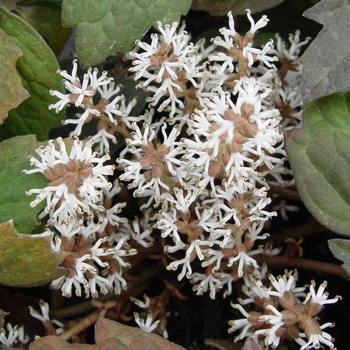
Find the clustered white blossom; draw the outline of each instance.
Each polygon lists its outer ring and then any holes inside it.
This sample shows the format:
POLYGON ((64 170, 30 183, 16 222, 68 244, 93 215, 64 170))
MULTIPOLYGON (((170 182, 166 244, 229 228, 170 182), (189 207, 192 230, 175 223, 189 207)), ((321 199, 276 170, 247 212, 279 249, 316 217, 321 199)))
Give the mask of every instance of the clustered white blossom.
MULTIPOLYGON (((142 116, 132 116, 135 99, 127 104, 124 97, 104 71, 99 78, 97 70, 89 69, 81 82, 77 75, 77 61, 73 62, 72 74, 60 70, 68 94, 51 91, 60 100, 49 108, 60 110, 70 103, 84 111, 73 119, 66 119, 63 124, 77 124, 73 135, 80 136, 84 125, 93 119, 98 120, 97 133, 88 141, 81 141, 77 138, 69 145, 60 138, 48 145, 37 150, 40 160, 30 156, 30 162, 35 168, 25 173, 41 172, 50 183, 44 189, 31 189, 27 194, 38 194, 31 207, 46 199, 46 207, 40 217, 49 214, 48 225, 56 234, 52 249, 65 252, 64 266, 68 272, 50 284, 52 288, 61 289, 63 295, 70 298, 74 286, 76 295, 82 295, 82 285, 86 296, 97 297, 99 292, 105 294, 113 290, 118 294, 128 286, 122 272, 130 266, 127 257, 137 254, 137 249, 148 249, 156 240, 164 247, 163 261, 167 261, 167 270, 179 271, 177 280, 189 279, 194 285, 193 289, 199 296, 208 291, 212 299, 220 289, 225 289, 225 297, 231 293, 233 282, 243 277, 246 285, 246 293, 252 301, 257 294, 262 300, 274 300, 264 306, 266 315, 246 312, 239 304, 235 305, 248 319, 232 321, 230 331, 243 327, 239 340, 248 335, 264 336, 266 345, 276 347, 285 335, 283 312, 277 310, 276 298, 283 299, 284 294, 299 293, 291 273, 271 282, 276 290, 263 288, 260 281, 263 272, 253 257, 265 250, 258 242, 269 236, 264 229, 266 222, 277 214, 270 209, 269 185, 287 186, 293 181, 286 163, 282 131, 299 125, 301 118, 301 102, 298 88, 301 72, 298 53, 308 40, 300 42, 299 31, 289 37, 289 49, 278 34, 276 49, 271 40, 260 49, 252 46, 256 31, 266 26, 268 20, 265 15, 256 23, 247 9, 247 17, 251 25, 244 37, 235 31, 233 15, 229 13, 229 28, 221 28, 220 35, 207 45, 203 39, 194 44, 183 26, 157 24, 158 34, 152 34, 150 44, 138 40, 134 51, 128 55, 134 60, 130 69, 141 88, 151 93, 148 107, 142 116), (125 148, 120 150, 116 163, 120 173, 119 180, 128 182, 128 187, 139 202, 140 215, 131 220, 118 216, 127 203, 112 201, 122 188, 117 180, 113 188, 106 177, 114 175, 114 165, 109 164, 109 142, 115 142, 118 132, 125 138, 125 148), (99 153, 92 151, 95 143, 99 153)), ((333 347, 328 334, 322 331, 322 326, 308 334, 306 328, 299 323, 301 330, 294 338, 305 349, 320 343, 333 347)), ((157 317, 150 308, 145 322, 135 313, 136 322, 149 333, 158 327, 157 317)), ((294 209, 282 202, 275 207, 285 211, 294 209)), ((305 305, 316 295, 312 286, 305 305)), ((278 250, 266 247, 266 254, 277 254, 278 250)))
POLYGON ((107 175, 113 175, 115 165, 103 165, 110 158, 108 154, 99 157, 97 153, 92 151, 93 144, 92 140, 84 142, 75 138, 72 145, 67 146, 60 137, 56 141, 59 146, 57 151, 54 141, 50 141, 48 146, 36 150, 37 154, 41 157, 41 161, 30 155, 29 162, 36 168, 23 171, 28 174, 38 172, 42 173, 49 182, 46 188, 40 189, 32 189, 26 193, 30 195, 36 193, 37 197, 31 204, 32 208, 46 198, 46 206, 40 217, 49 214, 48 224, 56 233, 52 246, 52 250, 65 252, 65 257, 61 266, 66 268, 67 274, 51 282, 51 287, 55 289, 61 289, 63 296, 71 297, 73 285, 77 296, 82 296, 82 285, 87 298, 91 293, 91 297, 98 298, 98 286, 104 295, 113 290, 119 294, 121 290, 126 288, 126 282, 122 275, 122 268, 130 265, 123 259, 128 256, 136 254, 136 250, 130 248, 127 242, 130 236, 116 233, 120 223, 128 221, 118 215, 126 203, 118 203, 107 208, 104 204, 111 194, 115 195, 121 189, 116 181, 114 189, 107 179, 107 175), (69 153, 66 147, 71 147, 69 153), (112 227, 107 233, 107 227, 112 227))
POLYGON ((10 347, 19 346, 20 344, 24 344, 28 343, 29 339, 29 336, 25 334, 23 326, 17 326, 19 325, 12 326, 11 323, 7 323, 6 326, 7 332, 3 327, 0 331, 0 343, 6 346, 6 347, 10 347))
MULTIPOLYGON (((43 325, 48 335, 59 335, 63 333, 63 323, 55 319, 51 319, 49 315, 49 304, 40 299, 39 305, 41 314, 37 311, 31 306, 29 306, 29 311, 31 316, 42 322, 43 325)), ((25 335, 24 326, 20 326, 16 325, 13 327, 11 323, 6 323, 7 335, 5 329, 5 328, 0 329, 0 343, 10 348, 14 347, 19 348, 23 348, 23 345, 28 343, 30 339, 29 335, 25 335)), ((37 335, 36 337, 41 337, 37 335)))
POLYGON ((335 349, 331 335, 322 330, 328 327, 332 327, 335 325, 330 322, 320 325, 318 321, 317 314, 323 309, 324 305, 334 303, 341 299, 339 295, 332 299, 328 299, 328 293, 324 291, 328 282, 323 282, 316 291, 316 285, 314 281, 310 283, 308 295, 304 292, 308 286, 296 288, 297 273, 292 271, 286 271, 284 275, 276 278, 272 275, 268 275, 271 285, 268 287, 263 285, 261 279, 251 276, 245 285, 244 293, 249 297, 246 299, 239 299, 239 304, 232 304, 233 307, 239 310, 244 317, 243 319, 237 319, 229 322, 230 326, 229 332, 233 332, 237 330, 241 330, 240 334, 236 336, 235 341, 248 337, 258 338, 263 336, 265 346, 275 349, 280 344, 281 338, 295 341, 301 346, 299 350, 312 349, 318 349, 325 344, 331 349, 335 349), (252 311, 248 312, 241 306, 253 303, 255 307, 258 311, 252 311), (304 298, 303 302, 298 298, 304 298))

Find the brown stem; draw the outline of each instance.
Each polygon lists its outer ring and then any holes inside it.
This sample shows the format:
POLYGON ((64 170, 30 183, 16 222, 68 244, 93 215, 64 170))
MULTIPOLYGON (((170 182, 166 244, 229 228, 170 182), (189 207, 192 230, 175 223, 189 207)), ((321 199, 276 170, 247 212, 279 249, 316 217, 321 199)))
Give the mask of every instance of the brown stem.
POLYGON ((342 266, 323 262, 306 259, 300 258, 281 256, 275 256, 259 255, 254 257, 258 264, 266 263, 269 267, 292 267, 311 270, 321 272, 338 275, 346 278, 350 278, 348 274, 343 268, 342 266))
POLYGON ((95 323, 98 319, 99 318, 103 318, 105 314, 106 310, 102 309, 103 310, 97 310, 88 316, 84 318, 74 326, 66 331, 58 337, 62 338, 60 339, 68 340, 74 335, 76 335, 80 333, 95 323))
POLYGON ((281 196, 281 197, 298 200, 301 201, 301 198, 299 194, 296 190, 294 190, 287 188, 277 186, 269 185, 269 194, 277 194, 281 196))
POLYGON ((309 235, 315 234, 328 231, 327 228, 322 225, 315 220, 316 219, 311 218, 306 224, 301 225, 289 230, 286 230, 282 232, 275 234, 271 235, 270 240, 272 240, 274 244, 274 246, 278 246, 284 243, 287 237, 288 238, 293 238, 296 240, 300 238, 301 237, 305 237, 309 235))
POLYGON ((17 6, 27 6, 35 4, 38 1, 36 0, 21 0, 23 1, 19 1, 17 4, 17 6))

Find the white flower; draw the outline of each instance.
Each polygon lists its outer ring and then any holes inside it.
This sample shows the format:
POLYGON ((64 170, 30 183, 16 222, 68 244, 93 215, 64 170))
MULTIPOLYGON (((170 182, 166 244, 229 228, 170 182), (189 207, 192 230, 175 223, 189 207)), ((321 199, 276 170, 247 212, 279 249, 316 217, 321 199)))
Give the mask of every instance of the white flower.
POLYGON ((106 78, 107 72, 103 72, 100 78, 97 78, 97 74, 98 70, 96 69, 93 70, 90 68, 83 78, 83 83, 81 84, 79 79, 77 75, 77 60, 73 60, 73 67, 72 72, 70 75, 65 71, 58 70, 58 73, 66 79, 62 81, 64 82, 65 88, 71 93, 67 95, 63 95, 59 92, 54 90, 49 91, 51 95, 59 97, 62 100, 54 104, 49 106, 49 109, 55 108, 57 112, 62 109, 68 103, 74 103, 77 108, 81 105, 84 105, 84 98, 91 98, 96 92, 96 90, 99 86, 109 84, 110 79, 106 78))
POLYGON ((229 29, 225 28, 220 29, 220 33, 224 36, 224 39, 218 37, 213 40, 215 44, 224 48, 227 50, 227 54, 223 52, 218 53, 209 57, 209 60, 214 61, 223 61, 221 68, 216 72, 220 76, 226 69, 228 66, 228 72, 231 73, 234 71, 234 67, 233 63, 243 59, 247 61, 249 69, 255 61, 259 60, 264 63, 269 67, 273 67, 270 63, 271 61, 275 61, 279 58, 267 55, 273 47, 271 42, 267 43, 262 50, 252 47, 254 36, 259 29, 265 27, 268 21, 267 17, 263 16, 257 23, 254 22, 250 10, 246 10, 248 19, 251 23, 251 27, 244 37, 240 36, 235 30, 233 17, 231 12, 228 13, 229 21, 229 29))
POLYGON ((136 123, 133 123, 133 128, 135 131, 131 134, 132 138, 126 140, 130 152, 134 154, 134 159, 130 160, 124 159, 118 159, 117 162, 121 164, 126 164, 125 171, 120 177, 121 180, 134 180, 128 187, 131 188, 137 187, 133 196, 143 197, 145 190, 150 189, 155 196, 156 203, 159 203, 161 194, 164 190, 169 191, 169 186, 165 183, 170 174, 176 176, 176 167, 182 163, 178 158, 182 148, 177 146, 176 138, 179 133, 178 127, 173 128, 169 135, 166 134, 166 124, 162 126, 163 143, 156 145, 152 142, 155 136, 155 130, 149 127, 147 123, 143 124, 143 132, 136 123))
POLYGON ((54 323, 58 328, 55 331, 56 335, 63 333, 63 323, 55 319, 51 320, 49 314, 49 304, 47 303, 42 300, 40 300, 39 305, 41 310, 41 314, 40 314, 30 306, 29 307, 31 316, 43 322, 44 326, 48 324, 49 324, 51 325, 50 329, 54 323))
POLYGON ((295 281, 293 276, 292 271, 287 274, 289 275, 285 274, 282 278, 282 276, 277 276, 277 280, 273 275, 269 274, 269 279, 271 283, 276 290, 277 291, 268 291, 267 293, 270 295, 276 296, 282 298, 284 293, 287 291, 291 291, 292 288, 295 287, 295 281))
POLYGON ((263 315, 258 318, 258 320, 262 322, 266 322, 267 324, 272 325, 272 327, 264 330, 257 330, 254 335, 261 335, 261 334, 265 336, 265 344, 267 345, 271 345, 275 348, 279 345, 280 339, 280 335, 279 337, 276 333, 279 328, 285 325, 283 321, 282 322, 283 314, 276 309, 273 305, 267 305, 266 308, 274 313, 270 315, 263 315))
POLYGON ((119 214, 126 205, 126 202, 120 202, 122 203, 117 203, 112 207, 111 208, 106 210, 105 213, 107 219, 110 225, 117 227, 122 223, 126 223, 127 221, 127 219, 119 216, 120 215, 116 215, 119 214))
MULTIPOLYGON (((116 295, 122 294, 121 293, 122 289, 125 290, 127 289, 127 284, 126 280, 122 277, 122 269, 119 270, 121 271, 115 271, 111 274, 109 273, 106 277, 112 287, 113 287, 114 284, 114 291, 116 295)), ((108 273, 106 269, 105 271, 107 273, 108 273)))
POLYGON ((115 116, 119 117, 123 116, 123 112, 119 108, 118 102, 124 99, 124 96, 116 96, 111 102, 110 99, 120 91, 120 86, 114 88, 115 84, 112 82, 113 78, 107 78, 107 73, 105 70, 98 78, 98 69, 89 68, 85 75, 84 73, 82 85, 77 75, 77 60, 73 60, 73 71, 70 75, 65 71, 58 71, 58 73, 66 79, 62 81, 69 93, 64 95, 60 91, 51 90, 50 94, 59 98, 59 101, 49 106, 49 110, 55 108, 57 113, 64 108, 67 104, 73 104, 77 107, 83 108, 85 112, 76 114, 76 119, 67 119, 61 122, 65 125, 68 124, 77 124, 76 129, 70 134, 79 136, 82 130, 82 126, 93 118, 98 117, 103 113, 107 116, 112 124, 116 125, 117 123, 115 116), (100 101, 94 106, 93 98, 98 91, 101 96, 100 101))
MULTIPOLYGON (((238 254, 234 257, 230 258, 228 263, 227 265, 228 267, 232 266, 234 262, 238 261, 238 277, 242 277, 243 275, 243 270, 244 264, 250 265, 254 267, 255 268, 259 268, 259 266, 256 261, 252 258, 244 251, 240 251, 236 248, 238 250, 238 254)), ((240 249, 245 249, 243 245, 241 245, 240 249)))
POLYGON ((84 284, 83 285, 87 295, 88 293, 88 283, 85 278, 81 278, 77 275, 73 273, 73 277, 67 276, 63 276, 51 282, 50 287, 50 288, 55 289, 60 289, 61 287, 62 295, 62 296, 70 298, 72 294, 72 288, 74 284, 75 290, 75 294, 79 297, 81 297, 82 293, 81 292, 81 284, 84 284))
MULTIPOLYGON (((112 287, 111 281, 107 279, 98 275, 97 273, 90 278, 88 280, 88 290, 90 291, 92 298, 97 298, 99 294, 98 293, 96 287, 97 284, 100 288, 101 293, 105 295, 106 294, 111 291, 112 287)), ((90 297, 87 293, 86 298, 90 297)))
MULTIPOLYGON (((166 268, 168 269, 166 270, 171 270, 176 271, 180 265, 182 265, 182 269, 180 273, 177 277, 177 278, 180 282, 186 275, 187 278, 191 278, 192 273, 191 260, 189 256, 184 257, 186 258, 176 260, 171 262, 166 268)), ((165 246, 165 251, 168 252, 172 250, 167 246, 166 248, 165 246)), ((176 249, 179 246, 175 246, 176 249)))
POLYGON ((102 195, 101 190, 111 188, 111 184, 107 181, 106 176, 113 174, 114 165, 102 165, 109 158, 108 154, 99 159, 96 153, 92 152, 92 142, 83 142, 75 139, 71 150, 69 154, 67 153, 66 146, 61 137, 57 139, 60 150, 56 150, 55 145, 51 139, 45 148, 40 148, 36 150, 37 154, 41 157, 41 161, 31 156, 28 158, 31 164, 37 168, 23 171, 24 173, 31 174, 37 172, 41 172, 50 182, 44 189, 33 189, 25 193, 29 195, 36 193, 38 197, 30 204, 32 208, 45 199, 47 203, 45 210, 51 217, 53 221, 58 220, 59 215, 64 218, 61 222, 67 222, 84 213, 91 214, 90 208, 94 208, 99 201, 102 195))
POLYGON ((63 237, 73 238, 76 234, 80 232, 81 228, 82 227, 75 222, 76 221, 70 221, 72 222, 64 223, 55 223, 55 227, 60 233, 63 237))
POLYGON ((236 320, 233 320, 229 321, 229 326, 230 324, 231 328, 229 328, 228 332, 231 333, 241 328, 243 328, 241 332, 238 336, 235 337, 235 342, 249 336, 251 336, 255 333, 250 329, 252 328, 253 330, 256 326, 260 326, 262 323, 258 321, 258 316, 259 318, 260 314, 256 312, 247 313, 245 309, 240 305, 231 303, 231 306, 239 310, 245 318, 236 320))
POLYGON ((288 291, 295 295, 296 296, 305 296, 305 287, 296 287, 296 282, 298 278, 298 275, 297 270, 292 271, 288 271, 286 270, 284 275, 282 276, 277 276, 277 279, 272 275, 271 274, 268 276, 271 283, 275 290, 276 291, 272 290, 267 291, 268 294, 272 296, 276 296, 280 298, 282 298, 285 292, 288 291))
POLYGON ((239 298, 238 301, 239 299, 240 304, 245 305, 250 303, 254 303, 255 298, 257 297, 262 300, 268 300, 270 299, 270 295, 268 293, 271 288, 267 288, 262 284, 261 279, 251 276, 244 276, 243 279, 244 277, 245 284, 242 289, 243 291, 249 298, 243 299, 239 298))
POLYGON ((131 234, 133 239, 138 243, 144 247, 146 248, 151 246, 153 243, 154 239, 151 235, 153 231, 152 228, 152 224, 149 223, 149 211, 145 212, 144 220, 140 221, 138 217, 135 217, 134 221, 133 222, 133 230, 131 230, 131 234))
POLYGON ((108 263, 106 262, 102 262, 100 258, 104 256, 113 255, 115 251, 114 252, 114 248, 102 248, 99 246, 109 240, 107 236, 106 237, 98 239, 94 245, 90 250, 91 256, 91 257, 99 266, 104 267, 108 267, 108 263))
POLYGON ((162 96, 168 94, 169 98, 164 101, 159 108, 159 111, 163 110, 167 105, 171 103, 171 108, 170 117, 176 112, 176 105, 180 106, 180 108, 184 108, 182 101, 177 97, 182 91, 181 85, 179 81, 179 73, 193 73, 197 62, 199 62, 200 57, 197 53, 197 48, 191 43, 189 43, 189 35, 185 32, 175 33, 179 23, 175 22, 171 25, 167 25, 163 28, 161 22, 158 22, 158 31, 163 35, 152 34, 152 40, 151 45, 140 41, 136 41, 136 45, 144 51, 140 53, 132 52, 130 55, 136 58, 133 62, 134 67, 129 70, 135 73, 135 81, 142 77, 147 78, 139 86, 155 93, 152 97, 148 98, 147 101, 152 102, 152 105, 156 105, 162 96), (161 83, 160 87, 153 86, 152 83, 161 83))
MULTIPOLYGON (((331 335, 323 331, 322 330, 328 327, 333 327, 334 325, 335 324, 329 322, 321 326, 320 327, 320 334, 311 334, 308 339, 308 342, 303 345, 300 349, 301 350, 316 349, 322 348, 321 344, 325 344, 327 346, 332 350, 336 350, 332 342, 333 340, 331 335)), ((305 333, 300 333, 300 337, 306 337, 305 333)))
MULTIPOLYGON (((11 324, 12 323, 7 323, 6 326, 8 332, 7 336, 5 330, 3 327, 0 331, 0 342, 6 346, 9 347, 11 347, 18 342, 19 330, 18 324, 17 326, 16 324, 13 328, 11 324)), ((28 338, 26 342, 28 342, 29 338, 28 338)))
POLYGON ((132 297, 130 297, 130 300, 139 307, 142 308, 146 309, 150 307, 150 301, 151 301, 149 297, 145 294, 142 296, 144 297, 144 301, 142 301, 132 297))
POLYGON ((136 312, 134 312, 135 321, 142 330, 148 333, 150 333, 155 329, 156 329, 160 321, 160 320, 153 322, 153 316, 151 311, 149 311, 147 315, 146 323, 143 319, 140 318, 138 313, 136 312))
POLYGON ((327 286, 327 282, 325 281, 320 285, 316 294, 315 288, 316 284, 315 281, 311 281, 310 290, 310 291, 307 295, 304 301, 304 305, 308 302, 315 303, 322 305, 331 304, 335 303, 339 300, 341 300, 341 296, 336 296, 336 297, 332 299, 328 299, 328 293, 324 291, 327 286))
POLYGON ((182 213, 185 214, 189 212, 189 209, 192 204, 197 197, 198 193, 197 191, 187 191, 187 193, 185 196, 183 190, 176 187, 174 189, 174 193, 176 198, 174 198, 168 193, 166 194, 166 198, 169 202, 173 203, 177 211, 182 213))
POLYGON ((176 245, 179 246, 183 245, 183 243, 179 235, 178 231, 179 227, 175 224, 179 219, 177 212, 175 208, 173 208, 170 214, 164 211, 160 211, 159 215, 162 215, 162 218, 154 225, 163 232, 161 232, 161 237, 164 238, 170 235, 173 238, 176 245))
POLYGON ((115 136, 107 131, 103 128, 96 133, 91 139, 91 141, 98 145, 99 153, 101 156, 105 153, 109 153, 110 149, 109 142, 110 141, 115 144, 117 144, 117 140, 115 136))
POLYGON ((276 48, 272 50, 272 53, 276 55, 280 58, 282 58, 290 62, 295 61, 297 62, 292 62, 296 65, 293 70, 301 68, 302 65, 298 62, 300 53, 302 46, 306 45, 311 40, 308 36, 304 41, 300 42, 300 31, 296 30, 295 34, 290 34, 289 37, 290 46, 288 49, 279 34, 277 32, 276 37, 277 39, 276 48))
POLYGON ((118 242, 116 246, 112 249, 114 250, 113 258, 118 261, 119 265, 125 267, 129 266, 131 265, 127 263, 121 258, 123 257, 135 255, 137 254, 137 250, 133 248, 129 250, 129 247, 125 241, 129 240, 130 236, 123 236, 118 242))
POLYGON ((299 211, 299 207, 292 205, 287 205, 287 201, 285 200, 280 200, 279 204, 273 206, 272 209, 272 210, 276 211, 280 211, 280 217, 284 220, 288 221, 289 218, 286 211, 295 212, 299 211))
POLYGON ((202 295, 209 290, 211 290, 209 294, 211 299, 215 299, 216 292, 223 287, 220 280, 215 277, 210 273, 208 275, 199 273, 193 273, 191 277, 191 283, 198 283, 192 289, 197 292, 195 293, 198 295, 202 295))

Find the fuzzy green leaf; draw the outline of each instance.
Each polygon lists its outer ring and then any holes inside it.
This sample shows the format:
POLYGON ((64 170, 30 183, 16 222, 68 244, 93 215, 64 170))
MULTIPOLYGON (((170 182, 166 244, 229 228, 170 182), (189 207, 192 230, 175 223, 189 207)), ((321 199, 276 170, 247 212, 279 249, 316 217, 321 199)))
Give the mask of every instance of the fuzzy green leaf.
POLYGON ((301 92, 303 101, 307 102, 338 92, 347 93, 350 89, 350 47, 349 38, 350 24, 349 20, 350 16, 350 1, 338 0, 323 0, 305 12, 304 16, 317 22, 325 26, 302 55, 301 60, 303 64, 303 72, 301 84, 301 92))
POLYGON ((141 39, 155 21, 159 21, 169 24, 180 20, 181 14, 186 14, 190 7, 191 0, 64 0, 63 4, 62 21, 63 25, 67 27, 77 27, 76 42, 76 49, 80 62, 85 66, 92 66, 102 61, 115 51, 120 51, 127 52, 133 48, 136 39, 141 39))
POLYGON ((328 243, 329 247, 333 255, 338 259, 344 262, 343 267, 347 272, 349 275, 350 273, 350 240, 340 239, 332 239, 328 241, 328 243))
POLYGON ((306 206, 313 216, 322 224, 331 230, 340 234, 350 236, 350 184, 349 180, 350 168, 350 154, 349 150, 350 138, 350 95, 336 94, 311 102, 305 106, 302 129, 295 129, 285 136, 285 144, 299 193, 306 206))
POLYGON ((191 9, 196 10, 203 10, 208 12, 214 16, 225 16, 230 10, 235 15, 241 15, 246 13, 246 9, 250 9, 252 13, 260 12, 269 9, 278 5, 285 0, 263 0, 265 1, 257 0, 244 0, 246 1, 238 0, 223 0, 219 1, 215 0, 193 0, 191 7, 191 9))
POLYGON ((43 143, 37 141, 34 135, 13 137, 0 143, 0 223, 10 220, 13 220, 16 227, 20 232, 30 233, 37 224, 36 216, 46 205, 45 201, 41 202, 34 208, 30 208, 30 203, 33 199, 33 196, 27 196, 24 192, 34 188, 41 188, 46 186, 48 182, 41 173, 28 174, 22 174, 22 169, 29 169, 30 165, 27 157, 32 154, 35 155, 35 149, 39 148, 43 143))
POLYGON ((26 287, 37 286, 45 284, 64 275, 65 269, 57 266, 64 260, 64 252, 54 252, 51 248, 52 235, 48 234, 44 235, 35 235, 19 234, 15 229, 12 220, 4 223, 0 224, 0 245, 1 249, 0 262, 0 284, 11 286, 21 286, 26 287))
POLYGON ((60 125, 60 121, 63 117, 63 112, 57 114, 53 111, 48 110, 48 105, 56 102, 57 98, 49 94, 50 89, 54 89, 63 92, 63 87, 60 76, 56 72, 59 68, 57 60, 55 56, 44 40, 28 23, 18 16, 5 9, 0 7, 0 26, 23 53, 23 56, 18 59, 16 66, 24 87, 29 92, 30 97, 22 103, 15 109, 11 110, 7 119, 0 129, 0 139, 6 139, 17 135, 36 134, 39 140, 46 140, 50 129, 60 125))
POLYGON ((63 28, 61 21, 61 8, 51 8, 39 6, 31 6, 29 7, 22 7, 20 10, 25 16, 26 21, 35 28, 45 40, 56 55, 58 56, 61 52, 63 48, 70 36, 72 31, 70 28, 63 28))
POLYGON ((8 115, 9 110, 17 107, 22 102, 29 97, 29 93, 23 88, 21 80, 16 69, 16 64, 17 60, 22 54, 21 50, 15 45, 4 31, 0 29, 0 40, 1 44, 0 49, 0 94, 2 101, 0 105, 0 124, 3 124, 8 115))

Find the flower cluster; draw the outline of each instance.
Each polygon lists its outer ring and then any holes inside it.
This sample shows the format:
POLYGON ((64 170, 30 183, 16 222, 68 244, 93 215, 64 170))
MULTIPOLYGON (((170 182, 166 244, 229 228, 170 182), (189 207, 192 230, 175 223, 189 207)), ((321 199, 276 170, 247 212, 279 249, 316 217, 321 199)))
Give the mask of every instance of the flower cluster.
POLYGON ((212 298, 226 285, 229 293, 233 281, 259 267, 252 256, 261 252, 262 248, 253 249, 255 241, 266 238, 268 234, 262 234, 264 223, 277 213, 265 209, 271 202, 267 192, 271 179, 283 186, 287 184, 285 176, 291 172, 285 167, 285 155, 280 127, 282 117, 274 102, 274 81, 278 79, 277 68, 271 64, 278 60, 278 56, 268 53, 273 49, 270 41, 263 49, 253 48, 253 39, 256 31, 267 24, 266 17, 255 23, 248 10, 247 15, 252 27, 244 37, 235 32, 233 17, 229 12, 230 29, 221 29, 224 39, 218 37, 213 40, 213 44, 206 48, 201 40, 197 45, 189 44, 188 34, 181 29, 176 33, 177 24, 163 28, 158 22, 159 35, 154 33, 151 45, 138 41, 137 46, 144 51, 131 54, 136 58, 132 72, 136 72, 135 80, 146 79, 140 86, 154 93, 150 106, 154 106, 163 95, 165 99, 158 111, 167 111, 169 116, 162 119, 155 119, 153 113, 148 114, 141 123, 133 122, 130 138, 125 139, 129 158, 124 150, 117 161, 124 172, 119 179, 131 181, 127 188, 134 188, 133 196, 146 199, 141 207, 144 212, 152 212, 153 227, 160 230, 166 254, 172 258, 166 269, 179 271, 178 280, 186 277, 196 284, 193 289, 199 294, 209 291, 212 298), (193 274, 192 265, 199 262, 205 270, 193 274), (171 132, 166 131, 168 124, 172 125, 171 132))
POLYGON ((37 154, 41 157, 41 161, 30 155, 29 162, 36 168, 23 171, 28 174, 38 172, 42 173, 49 182, 44 189, 33 189, 27 192, 27 196, 36 193, 37 197, 31 204, 32 208, 46 198, 46 207, 39 217, 49 215, 48 224, 56 233, 52 246, 52 250, 64 252, 65 258, 61 265, 67 270, 66 274, 51 282, 51 287, 55 289, 61 288, 63 296, 70 297, 74 285, 76 295, 82 296, 81 286, 83 285, 86 296, 91 294, 95 299, 98 295, 97 286, 105 294, 114 289, 117 293, 126 288, 126 282, 122 276, 122 267, 128 266, 123 257, 136 254, 135 250, 130 248, 127 243, 129 235, 120 234, 116 231, 120 223, 127 220, 118 215, 125 203, 118 203, 112 206, 109 198, 119 192, 120 188, 117 181, 113 189, 106 177, 114 173, 114 165, 103 165, 109 158, 109 154, 99 158, 97 153, 92 151, 93 141, 82 142, 75 138, 68 153, 66 143, 59 137, 56 141, 59 146, 57 151, 54 141, 50 141, 48 147, 36 149, 37 154), (100 270, 104 277, 100 275, 100 270))
POLYGON ((31 165, 36 167, 30 170, 24 170, 23 172, 29 174, 41 172, 50 183, 43 189, 33 189, 26 192, 27 195, 38 194, 35 200, 30 203, 31 207, 34 207, 43 200, 46 199, 47 204, 45 208, 45 213, 50 213, 50 218, 53 223, 64 224, 75 221, 79 221, 83 215, 92 215, 91 210, 98 210, 98 204, 101 200, 103 189, 108 190, 113 186, 106 179, 106 175, 113 175, 114 165, 104 165, 105 161, 111 158, 107 155, 100 158, 92 150, 93 142, 89 141, 85 143, 75 138, 70 152, 67 152, 67 148, 61 137, 57 141, 60 150, 57 150, 52 139, 47 146, 36 150, 37 154, 41 157, 41 161, 32 156, 27 157, 31 165))
POLYGON ((16 346, 17 347, 21 345, 22 344, 27 344, 29 340, 29 336, 25 334, 23 326, 17 326, 19 325, 12 326, 10 322, 6 324, 7 334, 5 329, 3 327, 0 331, 0 343, 6 346, 7 347, 12 347, 16 346))
POLYGON ((315 289, 316 285, 314 281, 311 282, 308 294, 305 293, 306 287, 296 287, 297 274, 292 271, 286 271, 284 275, 276 278, 269 274, 269 279, 272 285, 268 287, 264 286, 260 279, 251 277, 245 285, 244 292, 249 298, 239 300, 240 304, 231 304, 234 308, 238 309, 245 318, 234 320, 229 322, 230 326, 229 332, 233 332, 237 330, 242 329, 240 334, 235 339, 236 341, 249 336, 258 337, 263 337, 266 346, 270 346, 274 349, 278 346, 283 338, 296 341, 301 346, 300 350, 310 349, 314 348, 319 349, 323 345, 327 345, 330 349, 334 349, 332 337, 323 329, 334 326, 330 322, 320 325, 317 316, 319 312, 323 309, 323 305, 335 303, 340 299, 339 295, 332 299, 328 299, 328 293, 324 291, 328 282, 323 282, 317 290, 315 289), (252 311, 248 312, 241 306, 253 303, 258 311, 252 311), (304 298, 303 302, 298 298, 304 298))

